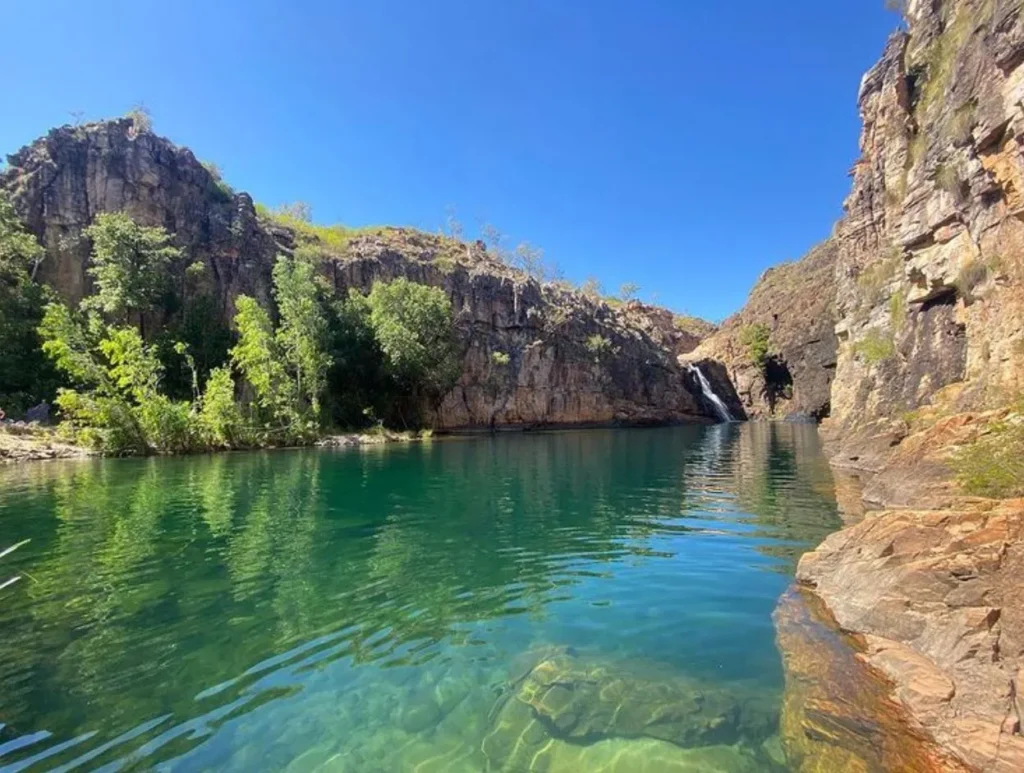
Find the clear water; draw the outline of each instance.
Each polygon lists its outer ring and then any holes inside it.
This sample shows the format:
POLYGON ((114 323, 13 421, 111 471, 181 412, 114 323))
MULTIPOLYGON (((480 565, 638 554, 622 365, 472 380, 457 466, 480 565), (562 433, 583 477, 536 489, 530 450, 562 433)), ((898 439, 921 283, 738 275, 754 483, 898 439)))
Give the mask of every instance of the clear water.
POLYGON ((444 440, 417 446, 28 465, 0 471, 0 548, 28 538, 31 542, 0 561, 0 578, 23 577, 0 593, 0 770, 48 769, 291 771, 785 771, 776 734, 783 678, 770 615, 802 551, 839 526, 832 480, 812 426, 753 424, 730 426, 572 432, 444 440))

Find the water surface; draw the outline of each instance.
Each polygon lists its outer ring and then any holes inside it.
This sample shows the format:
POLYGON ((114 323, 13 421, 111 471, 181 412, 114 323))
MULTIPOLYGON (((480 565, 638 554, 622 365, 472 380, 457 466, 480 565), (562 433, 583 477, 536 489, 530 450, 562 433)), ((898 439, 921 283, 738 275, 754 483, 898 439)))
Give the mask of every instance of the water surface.
POLYGON ((27 538, 32 541, 0 562, 0 578, 23 576, 0 596, 0 769, 311 771, 786 771, 776 734, 783 679, 770 616, 801 552, 839 526, 831 477, 812 426, 752 424, 636 430, 602 430, 448 440, 415 446, 27 465, 0 471, 0 548, 27 538))

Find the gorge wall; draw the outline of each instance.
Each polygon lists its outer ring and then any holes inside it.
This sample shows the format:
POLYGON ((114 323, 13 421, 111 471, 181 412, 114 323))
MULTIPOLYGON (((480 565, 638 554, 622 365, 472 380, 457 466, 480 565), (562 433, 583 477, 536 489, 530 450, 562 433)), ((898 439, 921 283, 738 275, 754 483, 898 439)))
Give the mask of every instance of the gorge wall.
MULTIPOLYGON (((797 580, 821 599, 843 633, 852 635, 863 659, 887 678, 892 698, 909 711, 911 729, 938 743, 938 751, 898 769, 997 771, 1024 771, 1024 604, 1021 585, 1024 501, 967 497, 954 479, 950 460, 971 441, 987 433, 991 420, 1024 421, 1011 407, 1024 389, 1024 22, 1020 0, 911 0, 906 9, 906 29, 891 36, 880 61, 864 76, 858 96, 862 118, 861 155, 853 170, 853 186, 833 235, 836 353, 830 415, 821 426, 835 464, 867 473, 864 498, 882 508, 831 537, 801 560, 797 580)), ((801 743, 817 743, 810 733, 822 706, 806 703, 801 743)), ((789 656, 786 668, 796 684, 801 676, 789 656)), ((780 642, 785 650, 788 632, 780 627, 780 642)))
POLYGON ((1009 0, 914 1, 907 10, 907 31, 892 35, 880 62, 865 75, 858 95, 863 124, 860 158, 853 169, 853 187, 837 230, 836 288, 839 348, 832 397, 832 417, 826 428, 839 463, 876 471, 884 469, 893 449, 914 427, 915 412, 924 407, 948 414, 999 407, 1024 387, 1024 162, 1021 155, 1024 126, 1024 29, 1020 3, 1009 0))
MULTIPOLYGON (((820 419, 830 415, 830 390, 836 365, 837 343, 835 332, 835 271, 837 250, 835 241, 830 239, 815 247, 803 259, 770 268, 760 277, 743 308, 703 341, 686 359, 697 362, 708 361, 722 363, 747 415, 759 418, 792 417, 820 419), (753 361, 746 335, 759 326, 768 336, 767 358, 763 364, 753 361)), ((731 391, 730 384, 716 383, 716 391, 726 395, 731 391)))
MULTIPOLYGON (((691 374, 677 363, 676 356, 693 348, 700 339, 676 327, 670 312, 635 302, 614 306, 567 287, 540 282, 507 265, 482 246, 409 229, 387 228, 360 231, 339 243, 328 244, 259 213, 248 194, 234 192, 191 153, 125 119, 57 129, 11 156, 0 181, 25 223, 47 249, 36 276, 75 304, 90 291, 88 268, 91 245, 82 233, 98 212, 125 211, 142 224, 166 227, 185 256, 171 268, 173 284, 186 286, 186 268, 197 261, 206 267, 199 281, 214 299, 222 321, 233 319, 235 297, 244 293, 270 304, 271 269, 276 256, 303 246, 318 254, 323 274, 341 296, 351 288, 367 290, 375 280, 401 277, 443 288, 452 300, 464 356, 459 382, 429 419, 439 429, 546 426, 609 423, 658 423, 714 417, 691 374)), ((154 325, 168 322, 170 311, 154 325)))

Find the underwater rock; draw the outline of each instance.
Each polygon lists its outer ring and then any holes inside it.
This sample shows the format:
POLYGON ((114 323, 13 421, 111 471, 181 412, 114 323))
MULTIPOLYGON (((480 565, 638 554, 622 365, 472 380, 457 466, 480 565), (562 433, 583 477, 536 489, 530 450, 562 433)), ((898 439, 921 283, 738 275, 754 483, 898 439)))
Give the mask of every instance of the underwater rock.
MULTIPOLYGON (((563 759, 568 753, 562 746, 582 749, 613 740, 619 743, 639 739, 661 742, 671 749, 720 746, 747 740, 759 743, 774 731, 777 718, 769 702, 760 703, 756 695, 746 698, 729 689, 682 678, 670 678, 641 672, 629 664, 587 659, 564 653, 546 657, 518 678, 495 707, 493 723, 481 746, 492 771, 556 770, 543 760, 563 759)), ((620 767, 625 763, 615 762, 614 770, 703 770, 691 760, 688 767, 620 767)), ((581 767, 560 767, 565 770, 593 770, 589 763, 581 767)), ((769 770, 769 765, 752 769, 769 770)))
POLYGON ((785 685, 781 723, 782 743, 790 768, 798 773, 886 773, 893 770, 903 773, 964 773, 968 769, 939 748, 905 710, 890 698, 891 686, 886 678, 863 661, 858 640, 843 634, 818 599, 810 594, 792 591, 783 597, 774 615, 778 645, 784 659, 785 685))

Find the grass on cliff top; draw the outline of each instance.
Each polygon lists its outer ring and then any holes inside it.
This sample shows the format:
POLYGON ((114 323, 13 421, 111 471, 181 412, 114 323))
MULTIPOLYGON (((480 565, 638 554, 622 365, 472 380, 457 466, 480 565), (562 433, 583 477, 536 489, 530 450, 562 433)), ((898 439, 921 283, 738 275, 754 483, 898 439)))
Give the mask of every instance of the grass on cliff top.
POLYGON ((954 454, 951 465, 962 488, 967 494, 998 498, 1024 496, 1024 398, 1019 398, 1014 410, 1006 417, 990 424, 980 438, 954 454))
POLYGON ((261 204, 255 204, 257 214, 262 218, 294 232, 298 241, 302 243, 318 245, 325 253, 339 255, 344 253, 355 236, 380 232, 385 228, 378 226, 371 226, 352 228, 339 224, 327 225, 316 224, 311 221, 308 207, 300 203, 271 209, 261 204))

